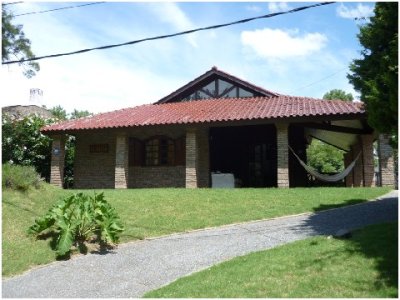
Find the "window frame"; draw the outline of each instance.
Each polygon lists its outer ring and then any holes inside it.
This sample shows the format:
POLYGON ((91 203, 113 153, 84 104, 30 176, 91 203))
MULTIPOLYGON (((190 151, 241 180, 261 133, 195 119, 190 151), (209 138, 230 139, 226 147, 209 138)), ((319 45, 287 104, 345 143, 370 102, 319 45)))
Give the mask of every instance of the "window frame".
POLYGON ((172 138, 162 135, 156 135, 144 140, 144 166, 151 167, 175 166, 175 155, 176 154, 175 147, 175 142, 172 138), (149 157, 149 154, 153 155, 153 157, 149 157))

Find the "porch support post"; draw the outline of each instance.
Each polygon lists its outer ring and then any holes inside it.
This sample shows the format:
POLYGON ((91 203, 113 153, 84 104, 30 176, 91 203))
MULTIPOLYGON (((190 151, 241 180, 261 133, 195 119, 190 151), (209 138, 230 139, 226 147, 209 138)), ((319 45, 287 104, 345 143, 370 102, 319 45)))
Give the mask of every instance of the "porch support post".
POLYGON ((389 134, 379 134, 378 141, 378 147, 379 167, 380 179, 377 185, 384 186, 395 186, 396 181, 395 176, 395 171, 394 167, 395 167, 393 155, 393 150, 389 143, 389 134))
POLYGON ((53 141, 52 142, 51 164, 50 175, 50 184, 63 188, 64 170, 65 148, 65 135, 56 135, 52 137, 53 141))
MULTIPOLYGON (((350 151, 344 154, 344 163, 346 169, 351 163, 354 158, 353 151, 350 151)), ((345 177, 345 186, 348 187, 352 187, 353 185, 353 171, 345 177)))
POLYGON ((186 131, 186 175, 185 184, 186 188, 198 188, 197 173, 198 164, 197 143, 197 134, 195 129, 191 128, 186 131))
POLYGON ((276 124, 277 134, 277 186, 285 188, 289 187, 289 165, 288 160, 289 162, 288 135, 288 124, 276 124))
MULTIPOLYGON (((355 165, 353 169, 353 187, 360 187, 362 186, 363 176, 363 162, 362 164, 363 159, 363 155, 361 154, 355 165)), ((353 157, 355 158, 360 152, 362 148, 360 144, 358 143, 353 146, 352 147, 353 157)))
POLYGON ((128 185, 128 141, 127 137, 125 133, 118 133, 116 137, 116 145, 115 168, 115 188, 127 189, 128 185))
POLYGON ((375 186, 374 181, 374 167, 373 146, 373 136, 370 134, 366 135, 361 135, 362 149, 363 174, 363 186, 366 187, 370 187, 375 186))

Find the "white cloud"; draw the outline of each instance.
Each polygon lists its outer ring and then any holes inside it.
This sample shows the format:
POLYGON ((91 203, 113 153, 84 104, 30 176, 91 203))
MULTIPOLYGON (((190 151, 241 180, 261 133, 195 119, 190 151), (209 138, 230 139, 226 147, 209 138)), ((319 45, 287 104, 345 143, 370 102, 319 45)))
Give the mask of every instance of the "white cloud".
POLYGON ((306 56, 319 51, 325 46, 328 40, 326 36, 320 33, 307 33, 303 35, 299 35, 299 30, 287 30, 264 28, 265 29, 250 31, 243 31, 241 34, 241 40, 242 44, 251 48, 258 56, 269 59, 283 59, 293 57, 306 56))
MULTIPOLYGON (((195 28, 195 26, 192 22, 186 15, 179 7, 176 3, 170 2, 163 2, 159 3, 153 3, 150 7, 153 13, 157 16, 158 20, 166 23, 171 25, 175 30, 182 31, 190 30, 195 28)), ((197 47, 197 43, 193 34, 191 34, 185 37, 193 47, 197 47)))
POLYGON ((262 8, 260 6, 254 5, 248 5, 247 7, 246 5, 246 10, 253 12, 257 12, 257 13, 262 11, 262 8))
POLYGON ((373 7, 367 5, 359 4, 354 8, 350 8, 342 3, 336 8, 337 15, 343 18, 352 19, 356 19, 369 17, 373 15, 373 7))
POLYGON ((274 13, 289 10, 290 8, 290 6, 285 2, 271 2, 269 3, 268 4, 268 9, 270 13, 274 13))

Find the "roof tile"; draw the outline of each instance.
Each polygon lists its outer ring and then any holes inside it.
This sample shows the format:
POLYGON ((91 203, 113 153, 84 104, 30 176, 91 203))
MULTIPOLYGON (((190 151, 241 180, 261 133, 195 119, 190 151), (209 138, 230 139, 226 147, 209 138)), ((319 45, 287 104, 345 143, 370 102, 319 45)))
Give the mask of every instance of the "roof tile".
POLYGON ((223 121, 232 121, 262 119, 271 119, 306 116, 328 116, 350 114, 365 114, 364 106, 358 103, 335 100, 324 100, 302 97, 296 97, 281 95, 275 97, 234 98, 201 100, 186 102, 178 102, 159 104, 150 104, 99 114, 89 117, 57 123, 43 128, 42 132, 63 131, 72 131, 92 129, 115 128, 156 125, 204 123, 223 121))

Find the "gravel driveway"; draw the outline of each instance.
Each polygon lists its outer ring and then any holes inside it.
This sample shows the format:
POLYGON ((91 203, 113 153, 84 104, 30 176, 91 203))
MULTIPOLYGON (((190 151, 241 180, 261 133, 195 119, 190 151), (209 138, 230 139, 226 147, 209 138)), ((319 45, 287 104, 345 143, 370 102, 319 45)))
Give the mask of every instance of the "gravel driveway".
POLYGON ((331 210, 313 214, 309 213, 295 216, 239 224, 178 234, 124 244, 114 251, 105 255, 95 254, 75 257, 69 261, 56 262, 49 265, 31 270, 22 275, 4 280, 2 286, 2 296, 7 298, 18 297, 24 298, 41 297, 61 298, 72 297, 89 298, 102 297, 140 297, 146 292, 167 284, 178 278, 203 269, 220 262, 255 251, 271 248, 282 244, 316 235, 326 235, 333 234, 342 228, 355 229, 370 224, 380 223, 398 219, 398 196, 397 191, 393 191, 379 200, 331 210))

